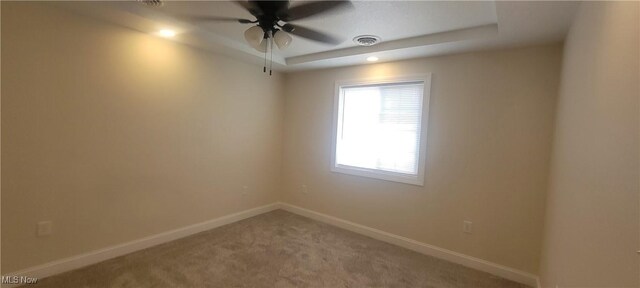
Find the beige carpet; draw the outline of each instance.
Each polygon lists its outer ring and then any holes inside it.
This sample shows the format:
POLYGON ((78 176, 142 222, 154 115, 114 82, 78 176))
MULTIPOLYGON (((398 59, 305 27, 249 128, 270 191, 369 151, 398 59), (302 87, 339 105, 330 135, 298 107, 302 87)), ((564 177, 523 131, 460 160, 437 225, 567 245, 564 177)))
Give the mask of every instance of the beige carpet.
POLYGON ((28 287, 529 287, 488 274, 424 255, 284 211, 278 210, 235 223, 70 272, 40 280, 38 284, 28 287))

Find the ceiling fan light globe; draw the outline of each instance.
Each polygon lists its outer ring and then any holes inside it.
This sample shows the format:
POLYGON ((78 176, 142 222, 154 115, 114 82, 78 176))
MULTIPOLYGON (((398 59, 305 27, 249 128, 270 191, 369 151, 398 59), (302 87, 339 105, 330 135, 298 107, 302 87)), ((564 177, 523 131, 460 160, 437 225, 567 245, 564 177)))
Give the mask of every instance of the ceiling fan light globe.
POLYGON ((287 33, 283 31, 277 31, 274 36, 274 41, 278 48, 282 50, 288 48, 292 41, 292 37, 287 33))
POLYGON ((264 32, 261 27, 257 26, 253 26, 245 31, 244 34, 245 39, 251 46, 256 47, 260 46, 263 42, 264 36, 264 32))
POLYGON ((267 50, 267 45, 268 41, 262 41, 259 45, 255 46, 253 46, 253 48, 262 53, 265 53, 267 50))

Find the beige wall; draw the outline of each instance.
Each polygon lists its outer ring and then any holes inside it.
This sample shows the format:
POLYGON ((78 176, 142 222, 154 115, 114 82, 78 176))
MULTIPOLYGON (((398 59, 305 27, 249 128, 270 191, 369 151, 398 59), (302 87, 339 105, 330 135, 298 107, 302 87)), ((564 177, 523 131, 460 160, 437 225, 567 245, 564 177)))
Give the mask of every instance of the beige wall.
POLYGON ((639 105, 640 92, 639 55, 640 27, 638 2, 584 2, 581 6, 566 41, 561 86, 557 111, 557 121, 552 160, 541 277, 543 287, 640 287, 640 256, 635 253, 640 248, 639 167, 639 105))
POLYGON ((254 207, 277 201, 280 175, 283 99, 281 90, 282 78, 277 72, 272 78, 263 74, 261 68, 177 44, 171 41, 78 16, 44 5, 2 2, 2 70, 2 91, 2 274, 57 259, 136 239, 254 207), (36 223, 41 220, 53 220, 55 234, 45 238, 35 238, 36 223), (249 186, 249 195, 241 196, 243 185, 249 186))
POLYGON ((285 88, 284 201, 336 217, 532 273, 537 273, 547 185, 548 168, 561 57, 561 45, 557 45, 477 53, 287 74, 285 88), (331 143, 334 83, 338 80, 433 73, 428 135, 425 187, 390 182, 330 172, 331 143), (473 220, 475 232, 470 235, 462 233, 463 220, 473 220), (308 186, 308 195, 301 192, 300 185, 308 186))
POLYGON ((2 137, 2 273, 6 273, 120 243, 280 200, 323 213, 535 274, 540 271, 544 286, 638 286, 640 267, 635 251, 640 248, 638 105, 638 3, 583 3, 566 44, 560 98, 557 103, 562 48, 560 44, 359 66, 265 76, 259 67, 69 13, 48 5, 2 2, 2 137), (334 81, 419 74, 433 72, 428 133, 426 186, 421 187, 329 172, 334 81), (53 220, 55 234, 44 238, 34 237, 37 221, 53 220), (462 220, 474 221, 474 234, 462 234, 462 220), (541 235, 546 235, 540 264, 541 235), (249 194, 242 197, 242 186, 249 186, 249 194), (308 195, 301 192, 300 185, 308 186, 308 195))

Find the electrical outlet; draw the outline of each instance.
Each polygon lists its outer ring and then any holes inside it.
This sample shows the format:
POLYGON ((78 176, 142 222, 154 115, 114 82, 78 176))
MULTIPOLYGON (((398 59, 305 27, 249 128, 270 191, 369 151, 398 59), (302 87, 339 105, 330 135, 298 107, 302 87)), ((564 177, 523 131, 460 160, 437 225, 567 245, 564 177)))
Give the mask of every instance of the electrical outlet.
POLYGON ((42 237, 50 235, 53 233, 52 221, 42 221, 37 223, 37 235, 38 237, 42 237))
POLYGON ((463 221, 463 232, 469 234, 471 234, 473 231, 473 223, 470 221, 467 220, 463 221))
POLYGON ((308 194, 308 190, 306 185, 301 185, 301 192, 305 194, 308 194))
POLYGON ((242 195, 244 196, 248 195, 248 193, 249 187, 247 186, 243 186, 242 189, 242 195))

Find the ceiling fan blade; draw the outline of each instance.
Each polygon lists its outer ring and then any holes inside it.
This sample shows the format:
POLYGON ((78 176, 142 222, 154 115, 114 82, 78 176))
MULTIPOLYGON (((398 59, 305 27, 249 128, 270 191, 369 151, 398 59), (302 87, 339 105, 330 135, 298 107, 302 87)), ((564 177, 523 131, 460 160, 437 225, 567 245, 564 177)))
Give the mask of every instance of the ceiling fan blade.
POLYGON ((227 17, 209 16, 189 16, 188 18, 192 20, 198 21, 202 21, 223 22, 237 22, 245 24, 250 23, 256 23, 257 21, 258 20, 254 21, 246 19, 238 18, 227 17))
POLYGON ((351 1, 345 0, 338 1, 318 1, 308 2, 292 7, 278 15, 283 21, 293 21, 320 15, 328 12, 341 10, 346 9, 353 8, 351 1))
POLYGON ((315 41, 325 43, 332 44, 336 45, 344 41, 344 40, 334 36, 308 28, 299 25, 287 24, 286 27, 289 28, 284 30, 294 35, 298 36, 315 41))
POLYGON ((264 11, 257 5, 255 1, 246 1, 238 0, 236 1, 231 1, 234 3, 240 6, 246 10, 250 13, 255 16, 262 15, 264 14, 264 11))

